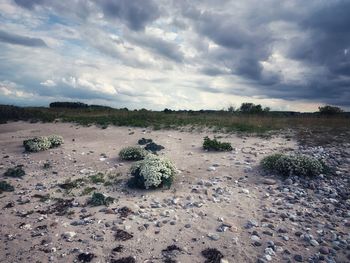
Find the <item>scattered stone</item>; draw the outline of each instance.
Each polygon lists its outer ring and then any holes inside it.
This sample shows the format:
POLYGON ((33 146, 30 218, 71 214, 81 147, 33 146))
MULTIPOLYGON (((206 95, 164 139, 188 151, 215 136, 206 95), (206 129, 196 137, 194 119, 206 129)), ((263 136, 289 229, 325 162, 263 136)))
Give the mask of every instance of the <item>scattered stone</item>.
POLYGON ((303 262, 303 258, 302 255, 297 254, 295 255, 294 256, 294 260, 298 262, 303 262))
POLYGON ((220 239, 220 236, 218 234, 212 233, 208 233, 207 236, 211 239, 216 241, 220 239))
POLYGON ((275 185, 276 184, 276 180, 272 179, 269 179, 267 178, 263 180, 263 184, 270 185, 275 185))

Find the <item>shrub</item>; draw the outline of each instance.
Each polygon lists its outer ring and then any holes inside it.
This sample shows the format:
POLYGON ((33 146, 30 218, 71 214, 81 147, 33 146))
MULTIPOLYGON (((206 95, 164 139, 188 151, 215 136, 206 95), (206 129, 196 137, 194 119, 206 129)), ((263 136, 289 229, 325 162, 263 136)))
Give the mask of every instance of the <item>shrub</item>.
POLYGON ((320 114, 327 115, 334 115, 342 113, 344 111, 340 108, 335 106, 325 105, 327 106, 319 107, 319 110, 320 114))
POLYGON ((24 145, 26 151, 31 152, 37 152, 46 150, 60 146, 63 142, 63 140, 62 136, 55 135, 51 135, 47 137, 41 136, 43 137, 37 137, 23 141, 23 147, 24 145))
POLYGON ((5 192, 9 192, 14 191, 14 187, 5 181, 0 181, 0 193, 5 192))
POLYGON ((62 144, 63 144, 64 141, 62 136, 56 135, 50 135, 49 137, 48 135, 48 140, 49 140, 51 144, 50 148, 54 148, 60 146, 62 144))
POLYGON ((148 152, 143 149, 140 147, 124 147, 119 153, 119 157, 123 160, 134 160, 136 161, 144 159, 148 152))
POLYGON ((37 152, 46 150, 50 148, 51 147, 51 143, 48 139, 47 137, 37 137, 23 141, 23 145, 26 151, 31 152, 37 152))
POLYGON ((112 203, 114 202, 114 198, 106 196, 104 194, 96 192, 94 192, 88 203, 92 206, 98 206, 103 205, 107 206, 112 203))
POLYGON ((164 149, 164 146, 156 144, 157 143, 152 142, 150 143, 149 143, 145 146, 145 150, 150 151, 153 153, 157 153, 156 152, 161 150, 164 149))
POLYGON ((323 162, 311 157, 303 155, 293 155, 277 154, 273 154, 262 159, 261 164, 264 169, 270 171, 276 172, 279 174, 286 176, 292 175, 307 176, 315 176, 322 173, 326 173, 329 169, 323 162))
POLYGON ((230 143, 226 142, 222 142, 218 141, 215 139, 210 139, 207 135, 204 139, 203 146, 204 149, 210 151, 230 151, 233 149, 230 143))
POLYGON ((25 175, 25 171, 23 170, 23 166, 21 165, 17 165, 17 166, 13 168, 9 168, 4 174, 4 176, 9 177, 14 177, 18 178, 19 177, 23 177, 25 175))
POLYGON ((129 186, 134 186, 145 189, 161 187, 162 186, 170 187, 175 177, 176 173, 176 168, 173 163, 169 160, 152 154, 150 154, 145 157, 145 159, 136 163, 130 169, 132 177, 129 182, 129 186))
POLYGON ((138 142, 139 145, 145 145, 149 143, 152 143, 154 141, 152 139, 148 139, 142 138, 143 139, 139 139, 138 142))

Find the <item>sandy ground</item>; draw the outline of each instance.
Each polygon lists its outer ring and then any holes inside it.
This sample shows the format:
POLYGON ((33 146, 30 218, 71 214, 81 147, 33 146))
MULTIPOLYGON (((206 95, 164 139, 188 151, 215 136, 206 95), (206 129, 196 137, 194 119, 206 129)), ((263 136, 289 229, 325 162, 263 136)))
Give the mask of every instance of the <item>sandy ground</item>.
MULTIPOLYGON (((295 148, 297 143, 277 136, 267 139, 252 137, 240 137, 230 134, 214 134, 223 136, 220 140, 232 143, 235 151, 220 153, 205 152, 202 148, 203 137, 212 134, 203 132, 153 131, 136 128, 118 127, 99 128, 94 126, 84 127, 64 123, 50 124, 16 122, 0 125, 0 177, 11 166, 22 164, 26 173, 23 179, 5 178, 15 187, 15 191, 1 193, 0 204, 1 208, 13 201, 15 206, 1 210, 0 235, 0 262, 74 262, 80 252, 91 252, 97 256, 91 262, 112 262, 123 257, 132 256, 139 262, 204 262, 205 258, 201 255, 201 251, 207 248, 217 248, 224 256, 225 262, 255 262, 263 254, 268 240, 275 240, 293 253, 308 254, 310 249, 302 246, 291 239, 287 245, 279 236, 260 236, 263 246, 254 246, 251 237, 255 228, 246 229, 246 225, 249 220, 261 223, 263 212, 269 203, 266 191, 269 186, 259 171, 258 161, 267 154, 295 148), (141 137, 150 138, 166 148, 159 153, 171 159, 180 171, 170 191, 165 189, 146 191, 129 189, 126 185, 129 169, 132 163, 119 160, 118 153, 124 146, 135 146, 141 137), (106 211, 103 206, 95 207, 86 206, 86 201, 90 195, 81 196, 83 186, 68 194, 57 186, 68 178, 76 179, 97 173, 116 174, 120 173, 118 183, 112 186, 94 185, 98 191, 117 199, 106 211), (29 154, 25 153, 22 144, 23 140, 37 136, 56 134, 64 136, 65 143, 61 147, 43 152, 29 154), (52 197, 73 198, 75 203, 69 214, 61 216, 37 212, 46 211, 54 202, 52 197), (116 229, 123 229, 134 236, 125 242, 114 239, 116 229), (125 206, 129 207, 133 212, 125 220, 113 211, 125 206), (50 193, 51 200, 42 203, 32 195, 50 193), (174 244, 182 250, 169 255, 161 251, 174 244), (70 223, 86 216, 86 224, 75 226, 70 223), (69 231, 77 233, 70 241, 62 236, 69 231), (216 231, 223 223, 229 226, 224 232, 216 231), (43 164, 47 161, 52 162, 52 168, 44 169, 43 164), (124 246, 121 252, 111 251, 119 245, 124 246), (211 166, 215 166, 215 171, 208 171, 211 166), (169 258, 177 261, 163 261, 169 258)), ((276 230, 281 226, 297 229, 298 225, 291 225, 277 219, 274 223, 276 230)), ((272 257, 272 262, 282 262, 282 255, 278 253, 272 257)))

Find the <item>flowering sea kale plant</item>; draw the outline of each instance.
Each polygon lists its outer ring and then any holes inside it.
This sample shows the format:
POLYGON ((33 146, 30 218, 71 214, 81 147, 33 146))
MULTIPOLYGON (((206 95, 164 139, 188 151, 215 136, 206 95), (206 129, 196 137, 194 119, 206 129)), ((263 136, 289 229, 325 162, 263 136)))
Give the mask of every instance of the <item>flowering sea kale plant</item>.
POLYGON ((261 164, 265 170, 272 171, 285 176, 293 175, 308 176, 315 176, 324 173, 326 173, 329 169, 326 164, 319 160, 305 155, 293 155, 277 154, 273 154, 262 159, 261 164))
POLYGON ((50 148, 54 148, 60 146, 62 144, 63 144, 64 141, 62 136, 58 135, 50 135, 49 137, 48 135, 48 140, 49 140, 51 144, 50 148))
POLYGON ((140 147, 124 147, 119 153, 119 157, 123 160, 134 160, 136 161, 144 159, 145 157, 148 153, 147 151, 140 147))
POLYGON ((43 151, 48 149, 57 147, 63 143, 63 139, 61 136, 55 135, 51 135, 47 137, 37 137, 23 141, 23 145, 26 151, 31 152, 36 152, 43 151))
POLYGON ((152 154, 148 154, 145 159, 134 164, 131 168, 131 173, 133 177, 129 183, 129 185, 147 189, 152 188, 156 188, 162 186, 170 187, 173 181, 176 174, 176 168, 173 163, 169 160, 152 154))

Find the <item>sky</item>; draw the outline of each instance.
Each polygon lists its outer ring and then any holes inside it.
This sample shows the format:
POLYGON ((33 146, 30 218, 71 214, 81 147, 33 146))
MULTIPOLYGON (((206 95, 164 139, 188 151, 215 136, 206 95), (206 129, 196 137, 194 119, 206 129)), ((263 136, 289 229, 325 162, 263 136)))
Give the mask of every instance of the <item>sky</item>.
POLYGON ((0 104, 10 104, 24 106, 46 106, 53 101, 79 101, 91 104, 100 104, 120 108, 161 110, 165 108, 178 109, 222 109, 231 106, 239 107, 242 102, 250 102, 267 106, 274 110, 316 111, 318 106, 328 104, 341 107, 346 110, 350 110, 350 1, 328 0, 247 0, 243 1, 227 0, 68 0, 64 1, 40 0, 0 0, 0 104))

